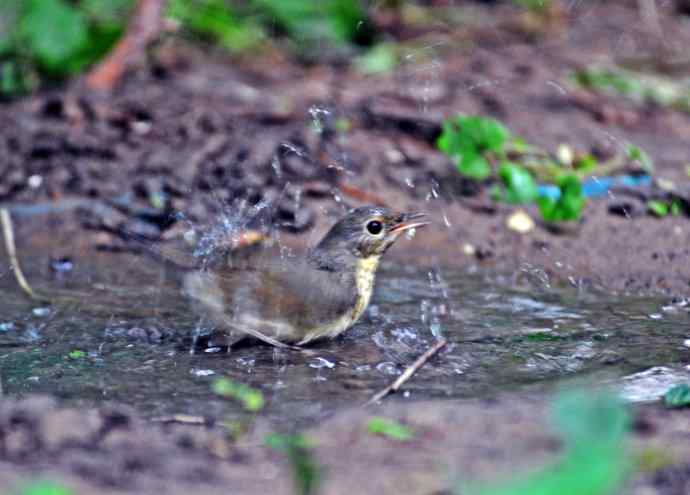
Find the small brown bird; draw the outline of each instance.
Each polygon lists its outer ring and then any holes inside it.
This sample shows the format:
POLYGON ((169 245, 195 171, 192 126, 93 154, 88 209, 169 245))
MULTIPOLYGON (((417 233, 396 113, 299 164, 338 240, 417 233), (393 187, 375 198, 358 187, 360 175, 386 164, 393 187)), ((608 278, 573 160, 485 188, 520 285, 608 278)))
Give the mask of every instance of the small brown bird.
POLYGON ((218 267, 188 273, 184 278, 184 288, 188 296, 195 302, 200 313, 208 317, 218 328, 226 334, 231 345, 247 336, 252 336, 276 346, 303 345, 320 338, 335 337, 351 327, 360 317, 368 305, 373 291, 375 275, 381 257, 404 231, 426 225, 422 213, 395 213, 386 208, 369 206, 352 209, 332 227, 320 242, 303 257, 259 256, 237 263, 232 262, 232 256, 218 267))

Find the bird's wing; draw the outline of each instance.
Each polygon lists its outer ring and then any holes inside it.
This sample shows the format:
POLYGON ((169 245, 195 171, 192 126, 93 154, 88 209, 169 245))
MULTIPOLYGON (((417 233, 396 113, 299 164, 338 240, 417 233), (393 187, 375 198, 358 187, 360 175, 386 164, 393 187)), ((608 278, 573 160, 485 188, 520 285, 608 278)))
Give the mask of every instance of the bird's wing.
POLYGON ((318 326, 329 323, 353 306, 356 295, 354 286, 350 287, 340 275, 315 269, 307 264, 293 259, 289 262, 274 262, 258 268, 247 268, 240 270, 225 270, 212 273, 201 272, 188 276, 185 285, 187 292, 213 320, 229 329, 238 329, 274 345, 280 342, 295 342, 301 340, 318 326))

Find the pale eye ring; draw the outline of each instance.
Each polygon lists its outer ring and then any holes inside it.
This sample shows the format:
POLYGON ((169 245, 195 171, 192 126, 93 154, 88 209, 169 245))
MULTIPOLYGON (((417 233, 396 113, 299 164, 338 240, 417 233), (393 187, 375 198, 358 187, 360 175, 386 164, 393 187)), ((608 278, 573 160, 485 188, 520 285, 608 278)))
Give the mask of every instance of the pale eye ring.
POLYGON ((366 225, 366 229, 369 234, 376 236, 380 235, 383 231, 383 225, 381 221, 377 220, 370 220, 366 225))

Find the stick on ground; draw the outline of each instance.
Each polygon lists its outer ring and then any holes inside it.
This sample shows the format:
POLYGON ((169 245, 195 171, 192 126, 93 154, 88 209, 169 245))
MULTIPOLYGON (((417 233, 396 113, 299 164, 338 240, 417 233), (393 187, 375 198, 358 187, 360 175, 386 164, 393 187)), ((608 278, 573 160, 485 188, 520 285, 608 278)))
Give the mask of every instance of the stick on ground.
POLYGON ((12 271, 19 286, 31 299, 40 300, 44 299, 36 294, 30 286, 24 276, 18 260, 14 235, 14 231, 10 214, 6 208, 0 208, 0 223, 2 227, 3 236, 5 241, 5 247, 9 258, 12 271))
POLYGON ((151 422, 169 423, 173 423, 193 425, 207 425, 208 423, 205 417, 192 415, 182 414, 173 414, 171 415, 163 416, 151 418, 151 422))
POLYGON ((444 347, 448 342, 444 339, 440 339, 408 367, 405 370, 396 380, 373 396, 364 406, 368 406, 381 400, 391 393, 397 392, 404 383, 405 383, 430 359, 444 347))

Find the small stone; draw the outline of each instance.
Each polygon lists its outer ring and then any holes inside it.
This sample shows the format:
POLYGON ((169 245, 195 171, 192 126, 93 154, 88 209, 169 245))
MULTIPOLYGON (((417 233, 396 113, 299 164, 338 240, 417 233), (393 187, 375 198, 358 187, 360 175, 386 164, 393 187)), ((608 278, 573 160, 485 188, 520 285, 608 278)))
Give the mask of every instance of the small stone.
POLYGON ((529 232, 535 228, 535 222, 524 210, 520 209, 510 215, 507 220, 506 224, 508 228, 517 232, 521 234, 525 234, 529 232))

